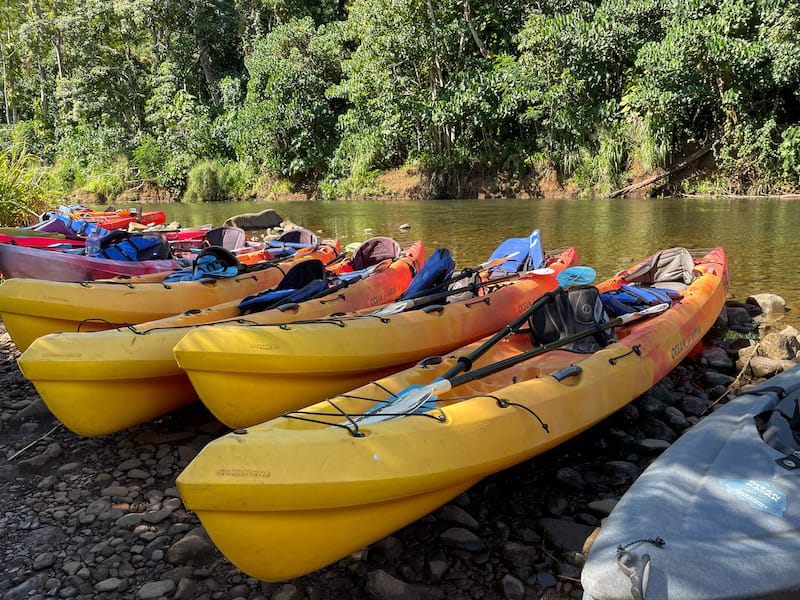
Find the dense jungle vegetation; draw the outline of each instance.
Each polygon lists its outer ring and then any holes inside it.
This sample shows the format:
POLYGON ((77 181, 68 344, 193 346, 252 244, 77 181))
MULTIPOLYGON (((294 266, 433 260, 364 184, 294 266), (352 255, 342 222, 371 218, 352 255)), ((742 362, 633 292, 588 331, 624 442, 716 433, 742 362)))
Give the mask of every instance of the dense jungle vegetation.
POLYGON ((0 158, 0 186, 9 199, 83 190, 110 200, 126 188, 156 187, 186 201, 245 197, 257 191, 301 191, 320 198, 375 192, 380 171, 409 165, 425 175, 430 195, 454 195, 462 178, 486 173, 512 190, 547 173, 586 193, 604 194, 640 176, 666 169, 697 150, 707 148, 715 169, 683 186, 686 193, 777 193, 798 190, 800 177, 800 2, 788 0, 121 0, 5 0, 0 51, 4 153, 0 158))

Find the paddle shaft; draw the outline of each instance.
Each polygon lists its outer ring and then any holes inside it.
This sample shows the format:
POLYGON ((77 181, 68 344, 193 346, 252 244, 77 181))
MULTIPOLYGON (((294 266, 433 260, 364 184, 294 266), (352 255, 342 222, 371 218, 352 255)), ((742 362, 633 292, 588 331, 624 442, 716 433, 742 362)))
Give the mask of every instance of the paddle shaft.
MULTIPOLYGON (((459 376, 445 375, 424 386, 413 386, 398 394, 396 398, 357 420, 362 424, 367 424, 381 421, 403 414, 410 414, 418 411, 425 403, 433 401, 438 396, 458 386, 478 378, 493 374, 514 365, 583 338, 596 335, 600 331, 624 324, 639 318, 658 314, 669 308, 669 304, 663 303, 635 313, 630 313, 539 347, 482 367, 459 376)), ((462 371, 464 367, 458 364, 447 373, 455 371, 458 366, 462 371)), ((467 368, 471 368, 471 362, 463 361, 467 368)), ((463 357, 457 359, 460 363, 463 357)))
MULTIPOLYGON (((455 295, 466 292, 474 292, 483 287, 513 279, 519 278, 521 274, 515 273, 509 275, 485 281, 475 282, 461 288, 445 290, 438 292, 405 300, 401 300, 385 306, 381 309, 376 309, 375 314, 393 314, 415 308, 421 306, 455 295)), ((451 281, 456 281, 460 278, 455 278, 451 281)))
POLYGON ((493 363, 458 376, 443 375, 442 378, 450 380, 450 388, 496 373, 519 363, 588 337, 594 336, 599 332, 622 325, 638 318, 658 314, 667 308, 667 305, 658 305, 650 309, 660 308, 660 310, 646 310, 624 315, 590 328, 559 339, 555 341, 497 362, 493 363))
POLYGON ((532 314, 545 304, 551 301, 564 290, 560 285, 555 289, 544 294, 516 319, 501 329, 467 356, 459 357, 457 363, 440 378, 450 380, 461 372, 472 368, 472 363, 500 341, 516 330, 529 319, 532 314))

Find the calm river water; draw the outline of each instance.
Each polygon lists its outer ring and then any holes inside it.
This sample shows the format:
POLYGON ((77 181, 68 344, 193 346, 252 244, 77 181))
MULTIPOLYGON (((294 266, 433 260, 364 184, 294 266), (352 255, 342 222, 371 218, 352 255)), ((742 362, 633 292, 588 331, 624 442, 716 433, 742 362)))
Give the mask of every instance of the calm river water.
POLYGON ((528 235, 533 228, 540 228, 545 250, 568 245, 576 247, 582 263, 594 267, 600 280, 659 249, 680 245, 691 249, 723 246, 728 254, 731 279, 730 299, 745 301, 748 295, 771 291, 784 297, 790 311, 783 320, 800 328, 800 279, 797 256, 800 227, 800 201, 769 198, 747 199, 693 199, 627 199, 597 200, 587 199, 416 201, 257 202, 185 204, 171 204, 152 206, 166 212, 167 218, 188 226, 210 223, 218 225, 233 215, 273 208, 284 218, 315 231, 323 237, 339 238, 343 245, 377 235, 391 236, 401 242, 422 238, 430 252, 437 247, 448 247, 460 268, 483 262, 502 239, 528 235), (411 227, 407 233, 399 230, 404 223, 411 227))

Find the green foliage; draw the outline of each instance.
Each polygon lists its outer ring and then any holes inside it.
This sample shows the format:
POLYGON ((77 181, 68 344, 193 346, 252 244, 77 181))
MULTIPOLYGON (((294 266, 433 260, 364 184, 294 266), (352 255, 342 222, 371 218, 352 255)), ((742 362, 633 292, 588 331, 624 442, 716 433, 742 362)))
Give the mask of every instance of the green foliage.
POLYGON ((240 163, 223 162, 216 160, 202 160, 193 166, 187 176, 187 188, 182 200, 189 202, 208 202, 234 200, 243 198, 252 186, 254 179, 254 174, 250 168, 240 163))
POLYGON ((187 188, 183 198, 185 202, 205 202, 224 201, 228 199, 225 185, 226 175, 224 167, 215 161, 203 160, 196 164, 189 172, 187 180, 187 188))
POLYGON ((82 189, 111 197, 124 188, 146 182, 203 199, 214 185, 200 174, 216 173, 223 195, 247 196, 259 172, 296 190, 358 194, 377 189, 376 171, 416 163, 438 181, 458 181, 466 172, 503 172, 511 181, 554 166, 559 176, 597 194, 658 168, 699 145, 712 142, 723 178, 689 186, 738 193, 763 193, 800 187, 800 0, 540 0, 462 0, 458 2, 407 0, 239 0, 232 2, 92 0, 88 3, 8 0, 1 12, 5 26, 0 44, 3 84, 0 93, 5 144, 21 144, 52 167, 45 184, 61 190, 82 189))
POLYGON ((791 126, 784 130, 781 135, 781 141, 777 149, 778 158, 781 162, 782 171, 787 180, 793 184, 800 184, 800 126, 791 126))
POLYGON ((116 162, 119 154, 124 152, 128 144, 128 133, 116 127, 94 127, 87 124, 83 124, 71 128, 60 138, 56 150, 56 154, 59 159, 72 161, 90 172, 103 172, 112 164, 116 162))
POLYGON ((51 177, 53 184, 60 189, 67 189, 71 181, 72 188, 97 195, 100 202, 111 200, 124 190, 135 176, 125 152, 128 142, 128 137, 126 132, 116 127, 90 127, 85 124, 68 129, 68 134, 61 138, 57 147, 57 157, 51 177))
POLYGON ((51 194, 42 183, 42 172, 37 158, 27 152, 24 146, 13 145, 0 152, 0 226, 14 226, 34 222, 39 220, 31 217, 41 214, 46 208, 52 198, 51 194))
POLYGON ((49 187, 65 195, 76 189, 82 189, 86 183, 86 172, 84 168, 74 160, 62 157, 56 160, 52 166, 47 172, 46 176, 49 183, 49 187))
POLYGON ((234 118, 230 128, 230 142, 240 160, 262 165, 270 172, 280 177, 287 177, 299 182, 317 179, 325 172, 328 158, 336 145, 338 137, 335 128, 337 115, 332 103, 326 96, 326 89, 340 77, 340 70, 336 28, 316 28, 310 18, 292 21, 277 27, 263 39, 256 42, 246 62, 250 77, 247 93, 243 106, 234 118))
POLYGON ((127 157, 123 155, 117 155, 114 159, 108 162, 105 166, 105 170, 87 174, 85 183, 80 187, 81 191, 87 192, 96 196, 99 203, 104 203, 108 201, 112 201, 125 189, 130 178, 130 169, 127 157))
POLYGON ((620 126, 616 128, 609 128, 599 132, 596 152, 591 154, 587 152, 582 163, 576 169, 572 181, 588 193, 594 192, 605 195, 621 185, 621 176, 626 170, 629 155, 626 140, 623 134, 623 128, 620 126))
POLYGON ((158 182, 162 167, 165 163, 167 159, 167 153, 164 147, 159 144, 155 137, 149 134, 144 136, 139 143, 133 150, 133 160, 134 166, 138 169, 139 177, 143 180, 147 181, 158 182))
POLYGON ((755 122, 743 122, 727 126, 716 149, 717 163, 721 173, 730 181, 730 193, 756 195, 767 193, 770 187, 776 185, 782 169, 776 151, 776 124, 774 120, 768 120, 762 124, 755 122))

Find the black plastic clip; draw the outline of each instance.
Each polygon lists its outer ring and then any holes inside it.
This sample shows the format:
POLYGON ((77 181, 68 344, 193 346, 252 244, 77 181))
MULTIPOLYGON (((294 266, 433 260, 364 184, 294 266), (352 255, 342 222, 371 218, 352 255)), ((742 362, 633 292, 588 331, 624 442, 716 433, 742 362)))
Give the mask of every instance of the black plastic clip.
POLYGON ((632 354, 636 354, 637 356, 641 356, 642 352, 641 351, 641 347, 638 345, 634 345, 629 352, 626 353, 619 356, 608 359, 608 362, 612 365, 616 365, 619 360, 632 354))

